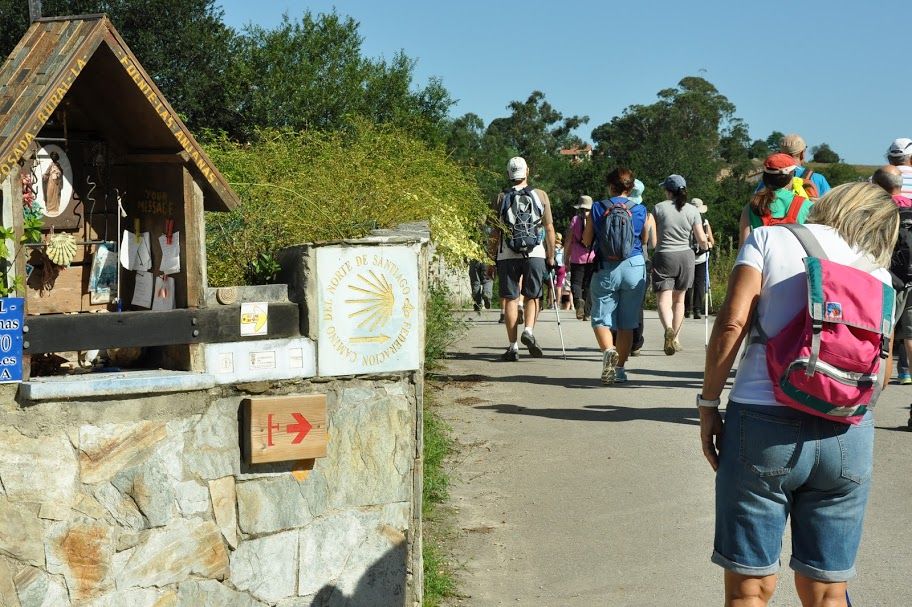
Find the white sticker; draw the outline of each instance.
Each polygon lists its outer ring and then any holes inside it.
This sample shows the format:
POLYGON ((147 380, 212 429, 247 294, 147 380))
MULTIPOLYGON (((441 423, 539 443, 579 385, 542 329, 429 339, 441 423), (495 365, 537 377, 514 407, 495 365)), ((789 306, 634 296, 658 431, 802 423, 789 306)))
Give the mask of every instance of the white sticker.
POLYGON ((234 353, 229 352, 219 354, 216 370, 217 373, 234 373, 234 353))
POLYGON ((250 368, 262 370, 267 369, 272 369, 276 368, 276 353, 273 351, 268 351, 264 352, 250 352, 250 368))
POLYGON ((241 307, 240 326, 240 336, 264 336, 268 335, 268 302, 253 302, 251 303, 242 303, 241 307))
POLYGON ((299 348, 293 348, 288 350, 289 362, 289 368, 304 368, 304 356, 303 349, 299 348))

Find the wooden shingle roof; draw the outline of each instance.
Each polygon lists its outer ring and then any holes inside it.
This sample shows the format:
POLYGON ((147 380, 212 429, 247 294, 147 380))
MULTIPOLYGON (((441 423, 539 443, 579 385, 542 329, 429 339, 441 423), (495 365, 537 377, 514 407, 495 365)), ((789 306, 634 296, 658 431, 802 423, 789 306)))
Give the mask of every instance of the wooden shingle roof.
POLYGON ((11 171, 65 98, 78 95, 84 105, 94 107, 103 131, 126 141, 131 150, 181 155, 202 178, 207 210, 231 210, 239 203, 237 195, 214 165, 120 36, 109 19, 104 14, 42 19, 34 22, 0 69, 0 181, 11 171))

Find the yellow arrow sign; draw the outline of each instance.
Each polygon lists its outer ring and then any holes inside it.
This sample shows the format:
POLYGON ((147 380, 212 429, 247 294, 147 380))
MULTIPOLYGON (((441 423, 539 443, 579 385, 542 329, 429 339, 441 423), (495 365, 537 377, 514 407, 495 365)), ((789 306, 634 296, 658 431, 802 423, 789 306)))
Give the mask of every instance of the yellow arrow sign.
POLYGON ((368 336, 352 337, 351 340, 352 343, 382 343, 390 339, 390 337, 385 335, 378 335, 376 336, 368 336))

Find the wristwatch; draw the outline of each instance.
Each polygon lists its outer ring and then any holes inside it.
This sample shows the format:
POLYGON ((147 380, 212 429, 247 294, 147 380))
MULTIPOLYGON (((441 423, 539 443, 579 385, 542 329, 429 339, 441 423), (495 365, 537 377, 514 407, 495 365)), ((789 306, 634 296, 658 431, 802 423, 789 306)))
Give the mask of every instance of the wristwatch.
POLYGON ((702 394, 698 394, 696 397, 696 407, 718 408, 721 403, 721 399, 717 398, 718 399, 709 400, 703 399, 702 394))

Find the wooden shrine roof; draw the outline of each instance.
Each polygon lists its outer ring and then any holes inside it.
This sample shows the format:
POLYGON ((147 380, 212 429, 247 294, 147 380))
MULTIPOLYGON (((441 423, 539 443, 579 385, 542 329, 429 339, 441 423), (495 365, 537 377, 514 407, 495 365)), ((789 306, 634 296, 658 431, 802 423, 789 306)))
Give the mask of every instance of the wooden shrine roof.
MULTIPOLYGON (((231 210, 240 203, 237 195, 214 165, 120 36, 109 19, 104 14, 40 19, 33 24, 0 68, 0 181, 12 170, 64 99, 76 101, 82 109, 81 119, 108 136, 123 141, 126 152, 182 159, 203 179, 206 210, 231 210), (93 108, 94 116, 86 117, 86 108, 93 108)), ((81 115, 76 111, 73 122, 78 123, 81 115)))

